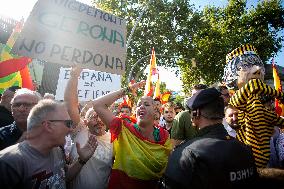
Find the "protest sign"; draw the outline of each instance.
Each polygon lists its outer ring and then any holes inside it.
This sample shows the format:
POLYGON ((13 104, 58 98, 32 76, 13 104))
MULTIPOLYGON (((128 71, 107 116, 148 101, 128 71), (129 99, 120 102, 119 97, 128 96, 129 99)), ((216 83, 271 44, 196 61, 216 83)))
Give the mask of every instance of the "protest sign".
MULTIPOLYGON (((121 88, 121 82, 120 77, 119 75, 103 72, 86 69, 83 69, 83 70, 80 75, 80 77, 78 81, 78 95, 79 101, 87 101, 95 99, 108 93, 113 91, 118 90, 121 88)), ((70 73, 71 69, 69 68, 60 68, 60 70, 58 82, 55 96, 56 100, 63 100, 64 98, 64 92, 68 81, 70 77, 70 73)))
POLYGON ((16 54, 44 60, 50 62, 66 65, 79 64, 86 68, 122 75, 125 71, 126 47, 126 24, 125 20, 108 13, 101 10, 73 0, 39 0, 34 7, 25 24, 23 29, 12 50, 16 54))

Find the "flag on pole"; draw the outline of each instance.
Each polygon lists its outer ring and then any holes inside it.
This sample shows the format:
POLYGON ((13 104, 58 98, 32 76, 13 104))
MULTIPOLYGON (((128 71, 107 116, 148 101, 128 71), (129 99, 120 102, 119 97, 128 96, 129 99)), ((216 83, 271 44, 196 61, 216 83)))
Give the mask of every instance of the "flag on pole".
POLYGON ((154 48, 152 48, 152 52, 150 62, 150 66, 149 71, 146 82, 144 93, 145 96, 152 96, 153 91, 152 78, 153 75, 157 74, 157 69, 155 53, 154 48))
POLYGON ((6 43, 6 44, 2 50, 1 54, 0 58, 1 56, 1 61, 4 61, 12 58, 11 53, 10 55, 11 50, 13 47, 22 29, 24 23, 24 19, 22 18, 20 22, 18 22, 13 30, 13 31, 8 40, 6 43))
MULTIPOLYGON (((275 89, 282 92, 282 89, 281 80, 278 73, 276 66, 274 62, 274 59, 272 59, 272 65, 273 73, 274 83, 275 89)), ((277 99, 275 99, 275 109, 276 113, 280 116, 284 116, 284 105, 277 99)))
POLYGON ((160 97, 160 77, 158 72, 158 79, 156 83, 154 94, 154 97, 153 98, 155 99, 160 97))
POLYGON ((163 104, 167 103, 171 94, 171 92, 166 92, 162 94, 161 93, 161 97, 160 100, 162 104, 163 104))
POLYGON ((4 77, 20 70, 24 69, 32 60, 31 58, 25 57, 22 57, 18 58, 14 58, 4 61, 3 60, 0 64, 0 78, 4 77))
POLYGON ((0 74, 0 93, 3 93, 4 90, 9 87, 13 86, 17 86, 25 88, 28 88, 32 90, 34 89, 27 64, 32 61, 31 60, 31 59, 26 57, 18 58, 15 55, 11 54, 11 50, 20 33, 23 26, 24 20, 23 18, 15 27, 12 33, 7 42, 3 47, 1 52, 0 53, 0 69, 1 67, 0 74))

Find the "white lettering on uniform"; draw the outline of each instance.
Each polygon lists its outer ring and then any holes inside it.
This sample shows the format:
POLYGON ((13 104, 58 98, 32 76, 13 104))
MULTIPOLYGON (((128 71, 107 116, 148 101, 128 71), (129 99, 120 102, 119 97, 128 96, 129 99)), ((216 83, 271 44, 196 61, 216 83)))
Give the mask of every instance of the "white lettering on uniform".
POLYGON ((248 178, 252 176, 254 171, 253 167, 245 169, 244 169, 230 172, 230 180, 231 182, 236 181, 243 180, 248 178))

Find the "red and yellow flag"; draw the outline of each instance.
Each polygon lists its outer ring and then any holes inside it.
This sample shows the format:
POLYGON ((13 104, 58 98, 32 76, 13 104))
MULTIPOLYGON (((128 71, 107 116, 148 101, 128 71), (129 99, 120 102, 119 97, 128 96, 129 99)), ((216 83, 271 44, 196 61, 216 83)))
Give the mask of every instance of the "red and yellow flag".
MULTIPOLYGON (((278 73, 276 66, 274 63, 274 60, 272 60, 272 65, 273 73, 274 83, 275 89, 282 92, 282 89, 281 80, 278 73)), ((275 109, 276 113, 280 116, 284 116, 284 105, 277 99, 275 99, 275 109)))
POLYGON ((153 91, 152 80, 152 76, 156 74, 157 74, 157 69, 155 53, 154 49, 153 47, 150 61, 150 66, 149 71, 146 82, 144 93, 145 96, 152 96, 153 91))
POLYGON ((7 88, 11 86, 17 86, 25 88, 28 88, 32 90, 34 89, 32 81, 27 64, 31 62, 31 59, 27 57, 23 57, 17 58, 17 56, 12 54, 11 50, 20 33, 23 26, 24 20, 22 19, 15 27, 12 33, 7 42, 3 47, 1 52, 0 53, 0 93, 1 93, 7 88))
POLYGON ((153 98, 155 99, 160 97, 160 77, 158 72, 158 79, 155 86, 155 89, 153 98))
POLYGON ((161 97, 160 100, 162 104, 163 104, 167 103, 171 94, 171 92, 166 92, 162 94, 161 93, 161 97))

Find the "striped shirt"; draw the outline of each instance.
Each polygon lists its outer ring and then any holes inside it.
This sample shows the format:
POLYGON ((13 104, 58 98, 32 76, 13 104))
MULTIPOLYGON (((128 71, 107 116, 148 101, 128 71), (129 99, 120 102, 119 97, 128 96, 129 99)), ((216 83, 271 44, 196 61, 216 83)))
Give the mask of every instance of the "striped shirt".
POLYGON ((251 79, 245 86, 240 89, 234 94, 230 100, 230 104, 234 106, 241 111, 238 114, 238 122, 241 127, 237 133, 237 139, 242 142, 252 147, 254 157, 255 161, 257 167, 266 167, 270 157, 270 138, 272 135, 275 126, 284 126, 284 119, 280 117, 275 113, 269 110, 261 103, 260 98, 261 95, 268 95, 275 98, 283 98, 284 94, 263 83, 260 79, 251 79))

